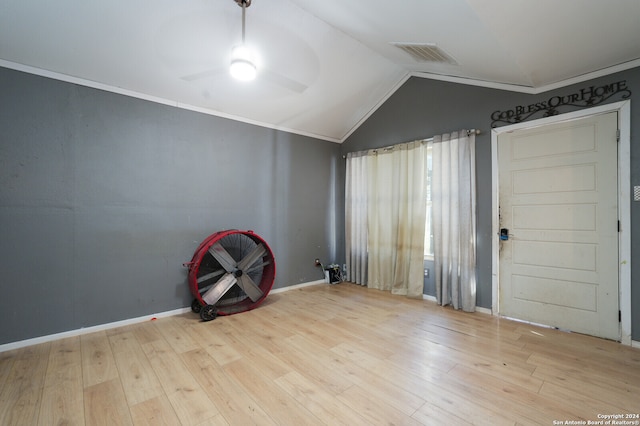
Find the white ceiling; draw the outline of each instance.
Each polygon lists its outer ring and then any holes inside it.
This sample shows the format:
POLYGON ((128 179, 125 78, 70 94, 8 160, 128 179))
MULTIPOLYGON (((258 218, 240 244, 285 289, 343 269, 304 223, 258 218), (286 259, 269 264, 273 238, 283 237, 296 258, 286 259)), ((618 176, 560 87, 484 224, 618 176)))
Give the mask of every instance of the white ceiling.
POLYGON ((329 0, 254 0, 246 11, 247 41, 260 52, 261 68, 257 79, 249 83, 234 82, 227 73, 230 51, 241 39, 241 9, 234 0, 57 0, 0 0, 0 65, 218 115, 337 142, 342 141, 411 75, 508 88, 535 93, 582 78, 640 65, 640 1, 636 0, 376 0, 359 1, 329 0), (456 60, 456 65, 416 61, 392 42, 435 44, 456 60))

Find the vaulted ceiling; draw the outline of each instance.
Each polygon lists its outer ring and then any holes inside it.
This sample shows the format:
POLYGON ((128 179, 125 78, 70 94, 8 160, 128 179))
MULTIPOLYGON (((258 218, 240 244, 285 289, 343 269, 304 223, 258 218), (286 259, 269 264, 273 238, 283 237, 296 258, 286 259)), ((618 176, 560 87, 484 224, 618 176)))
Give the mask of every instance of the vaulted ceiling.
POLYGON ((234 0, 57 0, 0 0, 0 65, 200 111, 337 142, 341 142, 411 75, 537 93, 581 79, 640 65, 640 0, 405 0, 401 2, 385 0, 350 1, 338 0, 253 0, 246 10, 246 41, 259 52, 259 74, 254 82, 235 82, 228 73, 231 48, 240 42, 242 10, 234 0), (443 56, 417 59, 397 44, 420 48, 420 53, 443 56))

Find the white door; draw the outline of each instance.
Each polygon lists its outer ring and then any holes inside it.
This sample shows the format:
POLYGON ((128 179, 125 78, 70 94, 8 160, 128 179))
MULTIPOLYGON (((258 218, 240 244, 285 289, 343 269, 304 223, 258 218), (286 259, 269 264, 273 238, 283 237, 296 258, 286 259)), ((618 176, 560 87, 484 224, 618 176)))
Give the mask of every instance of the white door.
POLYGON ((505 133, 498 136, 499 194, 500 228, 506 229, 508 239, 500 241, 499 272, 499 311, 502 315, 619 341, 617 170, 617 112, 612 112, 566 122, 505 133))

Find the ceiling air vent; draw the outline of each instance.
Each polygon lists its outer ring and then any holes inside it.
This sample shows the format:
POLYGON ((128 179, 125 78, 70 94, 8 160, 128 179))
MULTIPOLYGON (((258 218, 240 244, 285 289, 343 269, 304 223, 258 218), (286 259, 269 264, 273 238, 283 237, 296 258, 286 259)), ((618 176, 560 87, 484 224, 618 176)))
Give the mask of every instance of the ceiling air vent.
POLYGON ((445 63, 454 65, 458 65, 455 59, 434 44, 403 43, 390 43, 392 44, 410 55, 415 60, 418 62, 428 62, 445 63))

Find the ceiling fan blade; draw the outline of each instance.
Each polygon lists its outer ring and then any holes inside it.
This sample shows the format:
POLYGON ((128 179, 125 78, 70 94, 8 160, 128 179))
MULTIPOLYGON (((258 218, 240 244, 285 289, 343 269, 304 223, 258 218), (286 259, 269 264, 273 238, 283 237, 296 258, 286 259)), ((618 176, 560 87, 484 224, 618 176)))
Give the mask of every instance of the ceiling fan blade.
POLYGON ((181 79, 189 82, 207 78, 215 76, 221 74, 224 70, 221 68, 216 68, 212 69, 205 70, 200 72, 187 75, 181 77, 181 79))
MULTIPOLYGON (((302 93, 309 87, 302 83, 270 69, 266 68, 259 69, 258 79, 262 78, 264 80, 272 84, 286 89, 296 93, 302 93)), ((228 75, 228 70, 222 67, 218 67, 182 76, 181 79, 188 82, 191 82, 214 77, 227 73, 228 75)))
POLYGON ((285 76, 269 69, 265 68, 260 71, 260 75, 266 80, 274 84, 285 88, 297 93, 302 93, 309 87, 302 83, 285 76))

